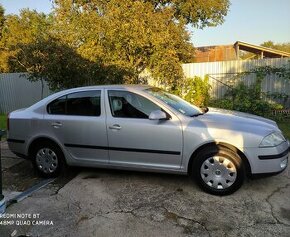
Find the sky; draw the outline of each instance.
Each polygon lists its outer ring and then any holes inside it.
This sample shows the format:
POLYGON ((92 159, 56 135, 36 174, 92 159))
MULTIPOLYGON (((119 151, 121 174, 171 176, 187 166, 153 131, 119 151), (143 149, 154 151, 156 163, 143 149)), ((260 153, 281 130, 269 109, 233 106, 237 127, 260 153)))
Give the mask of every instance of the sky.
MULTIPOLYGON (((220 45, 227 44, 232 44, 237 41, 243 41, 254 44, 260 44, 269 40, 279 43, 290 42, 290 0, 231 0, 230 10, 225 18, 225 22, 219 26, 211 28, 207 27, 202 30, 198 29, 192 29, 191 40, 195 46, 220 45)), ((0 2, 6 10, 6 14, 18 14, 20 9, 25 8, 35 9, 48 14, 51 10, 51 0, 0 0, 0 2)))
POLYGON ((225 18, 225 22, 219 26, 211 28, 205 28, 202 30, 194 30, 192 37, 192 40, 195 46, 217 45, 224 44, 232 44, 237 41, 243 41, 254 44, 260 44, 269 40, 279 43, 290 42, 290 0, 231 0, 230 10, 225 18))

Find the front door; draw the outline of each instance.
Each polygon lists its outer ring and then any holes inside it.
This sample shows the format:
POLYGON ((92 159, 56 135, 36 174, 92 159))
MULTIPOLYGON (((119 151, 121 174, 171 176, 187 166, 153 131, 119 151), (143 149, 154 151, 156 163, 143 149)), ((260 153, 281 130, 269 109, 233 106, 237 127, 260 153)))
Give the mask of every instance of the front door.
POLYGON ((161 110, 161 108, 150 100, 141 95, 124 90, 107 90, 106 96, 107 128, 109 147, 109 152, 110 164, 115 165, 129 167, 151 168, 166 169, 180 169, 182 154, 182 133, 179 119, 175 115, 171 114, 171 118, 167 120, 149 120, 149 114, 155 110, 161 110))

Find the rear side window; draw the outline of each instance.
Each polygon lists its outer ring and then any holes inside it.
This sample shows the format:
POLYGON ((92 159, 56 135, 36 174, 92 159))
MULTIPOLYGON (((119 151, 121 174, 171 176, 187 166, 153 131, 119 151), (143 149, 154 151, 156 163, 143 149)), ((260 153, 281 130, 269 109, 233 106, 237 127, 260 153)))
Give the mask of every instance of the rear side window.
POLYGON ((65 114, 66 108, 66 96, 62 96, 64 97, 61 97, 55 100, 48 105, 48 113, 51 114, 65 114))
POLYGON ((90 116, 100 116, 101 112, 101 104, 100 106, 101 98, 101 91, 88 91, 84 92, 78 92, 66 95, 55 100, 48 105, 47 110, 49 114, 59 114, 67 115, 90 116))

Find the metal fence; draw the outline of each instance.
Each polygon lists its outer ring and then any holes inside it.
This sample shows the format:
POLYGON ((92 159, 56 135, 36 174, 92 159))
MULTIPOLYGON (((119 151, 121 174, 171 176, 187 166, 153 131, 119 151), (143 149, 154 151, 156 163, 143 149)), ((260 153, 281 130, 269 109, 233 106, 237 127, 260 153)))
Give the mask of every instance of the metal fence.
POLYGON ((2 73, 0 76, 0 113, 8 113, 14 110, 30 106, 36 102, 47 96, 51 93, 46 83, 40 81, 34 82, 30 82, 27 78, 27 74, 21 73, 2 73))
MULTIPOLYGON (((198 76, 203 78, 205 75, 209 75, 209 81, 212 87, 210 94, 214 98, 222 98, 229 88, 228 85, 235 85, 239 80, 236 76, 238 73, 250 71, 252 69, 261 66, 269 66, 280 67, 286 64, 289 69, 289 58, 279 58, 277 59, 269 59, 251 60, 245 61, 241 60, 217 62, 183 64, 182 66, 186 77, 191 77, 198 76)), ((27 78, 27 74, 23 73, 4 73, 0 75, 0 113, 7 113, 17 109, 27 107, 47 96, 52 93, 45 82, 38 81, 36 82, 30 82, 27 78)), ((263 81, 262 90, 265 92, 290 94, 290 80, 280 78, 276 75, 268 75, 263 81)), ((250 74, 242 78, 245 83, 249 85, 255 80, 255 74, 250 74)), ((276 99, 276 101, 282 104, 287 108, 290 108, 290 98, 285 99, 276 99)))
MULTIPOLYGON (((219 62, 197 63, 183 64, 182 66, 186 77, 193 78, 191 77, 198 76, 204 78, 207 74, 209 77, 209 82, 212 87, 211 92, 211 97, 216 98, 222 99, 231 84, 231 86, 235 85, 242 80, 246 85, 250 85, 255 81, 256 77, 255 73, 251 73, 241 78, 236 76, 242 72, 248 72, 255 68, 263 66, 281 67, 285 65, 289 70, 290 68, 289 58, 279 58, 275 59, 270 59, 248 60, 242 61, 244 60, 226 61, 219 62)), ((262 91, 271 93, 284 94, 289 96, 285 98, 275 99, 275 101, 282 104, 286 107, 290 107, 290 80, 285 79, 273 74, 274 75, 267 75, 264 79, 262 83, 262 91)))

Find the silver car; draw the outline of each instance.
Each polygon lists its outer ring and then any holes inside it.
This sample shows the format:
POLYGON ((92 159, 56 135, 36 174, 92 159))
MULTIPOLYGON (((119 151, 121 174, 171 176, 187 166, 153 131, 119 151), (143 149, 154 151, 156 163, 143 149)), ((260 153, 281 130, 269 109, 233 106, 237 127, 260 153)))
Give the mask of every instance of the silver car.
POLYGON ((11 150, 17 155, 31 159, 35 168, 42 176, 49 177, 58 175, 63 169, 65 165, 75 166, 98 167, 169 173, 187 174, 193 177, 202 189, 212 194, 223 195, 232 193, 240 187, 247 175, 266 173, 278 173, 284 170, 288 164, 289 145, 274 121, 248 114, 224 110, 210 109, 206 112, 176 96, 154 87, 135 85, 130 86, 120 85, 112 86, 99 86, 76 88, 56 93, 27 108, 10 113, 8 121, 8 143, 11 150))

